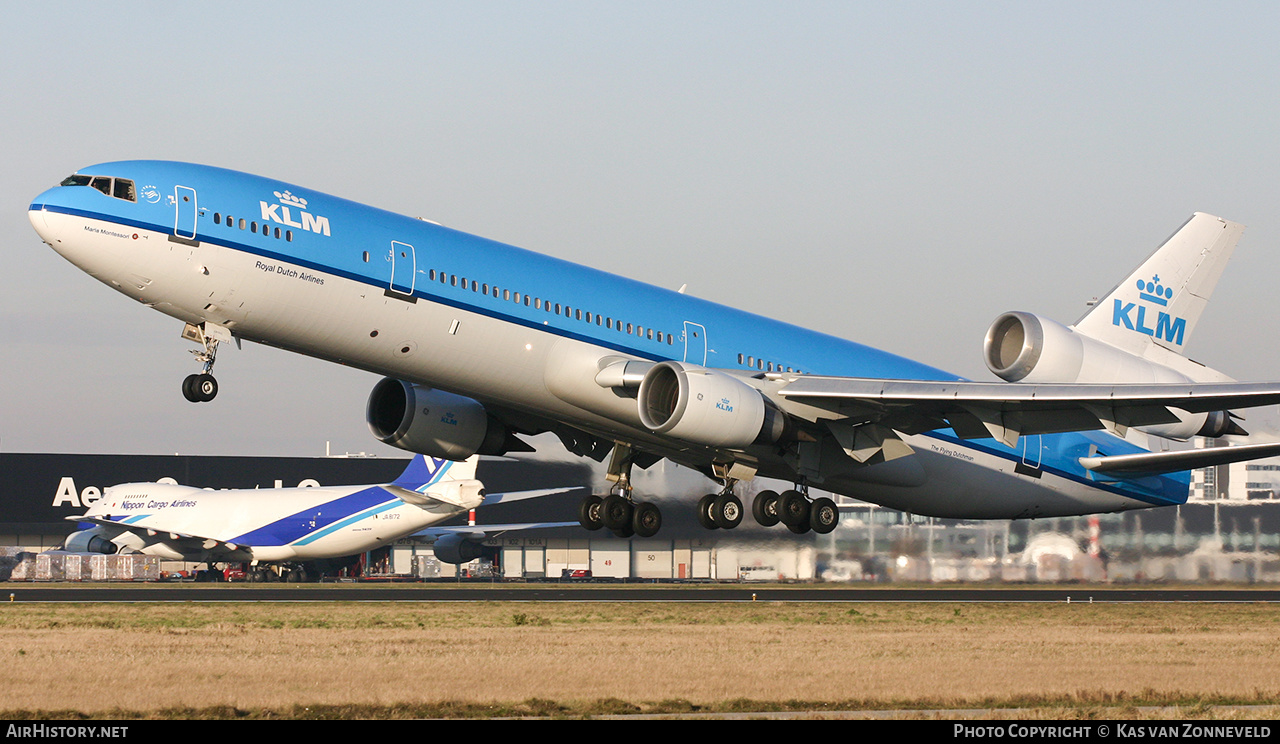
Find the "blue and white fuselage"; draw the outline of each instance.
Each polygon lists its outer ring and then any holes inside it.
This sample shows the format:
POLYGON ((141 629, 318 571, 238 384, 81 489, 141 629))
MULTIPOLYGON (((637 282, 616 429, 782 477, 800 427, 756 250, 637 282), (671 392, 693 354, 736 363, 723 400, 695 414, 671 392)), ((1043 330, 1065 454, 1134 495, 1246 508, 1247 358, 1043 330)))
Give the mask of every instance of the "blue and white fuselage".
POLYGON ((99 518, 134 530, 115 540, 122 547, 178 560, 203 560, 206 541, 226 547, 215 559, 270 562, 312 560, 354 555, 386 544, 457 514, 458 510, 432 512, 404 502, 380 486, 353 488, 288 488, 264 490, 256 493, 211 491, 186 486, 151 483, 115 485, 83 516, 99 518), (205 538, 186 550, 172 542, 170 535, 205 538), (146 536, 151 531, 165 539, 149 543, 146 536))
POLYGON ((917 514, 977 518, 1012 518, 1092 513, 1182 503, 1189 493, 1187 471, 1112 475, 1082 465, 1082 458, 1113 457, 1147 452, 1123 437, 1124 422, 1086 401, 1092 425, 1046 423, 1003 402, 904 408, 873 395, 856 398, 798 392, 815 380, 961 382, 956 375, 852 342, 289 184, 217 168, 173 162, 129 161, 99 164, 34 199, 29 218, 42 238, 69 261, 116 290, 216 337, 224 334, 358 367, 430 391, 444 391, 479 407, 444 423, 462 433, 404 433, 399 446, 460 459, 475 451, 500 451, 504 436, 554 431, 577 452, 594 454, 616 443, 725 477, 760 475, 805 484, 917 514), (961 417, 992 427, 994 415, 1012 436, 962 435, 961 417), (671 398, 691 393, 656 414, 664 378, 671 398), (687 414, 674 424, 664 417, 687 414))
MULTIPOLYGON (((417 456, 410 461, 404 473, 391 484, 349 486, 213 490, 167 483, 131 483, 112 486, 81 516, 68 518, 87 527, 67 538, 66 550, 103 553, 134 552, 196 562, 300 562, 344 557, 380 548, 486 504, 539 497, 567 489, 487 495, 476 476, 477 455, 463 462, 417 456)), ((444 540, 456 550, 461 540, 482 540, 489 534, 517 528, 563 526, 549 523, 435 529, 452 534, 444 540)), ((436 551, 446 561, 448 549, 436 551)))

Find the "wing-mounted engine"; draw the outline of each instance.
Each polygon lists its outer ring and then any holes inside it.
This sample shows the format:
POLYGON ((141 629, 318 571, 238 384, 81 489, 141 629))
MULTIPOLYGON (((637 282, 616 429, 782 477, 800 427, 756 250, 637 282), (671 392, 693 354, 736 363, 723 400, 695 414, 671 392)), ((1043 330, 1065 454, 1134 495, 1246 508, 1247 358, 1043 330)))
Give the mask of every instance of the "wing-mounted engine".
POLYGON ((455 460, 464 460, 474 454, 502 454, 514 448, 508 444, 509 430, 490 415, 480 403, 472 399, 431 388, 386 377, 374 387, 367 404, 366 419, 372 433, 382 442, 419 454, 455 460))
POLYGON ((444 535, 436 539, 433 549, 436 558, 441 561, 452 564, 463 564, 482 557, 484 553, 483 546, 465 534, 453 533, 444 535))
MULTIPOLYGON (((1052 320, 1028 312, 1007 312, 997 318, 987 332, 984 342, 984 359, 990 371, 1006 381, 1032 384, 1043 383, 1089 383, 1106 384, 1129 383, 1191 383, 1201 378, 1220 379, 1224 376, 1207 368, 1199 367, 1203 374, 1195 376, 1112 346, 1052 320)), ((1192 436, 1216 437, 1244 433, 1232 420, 1228 411, 1219 411, 1195 414, 1173 409, 1170 414, 1178 419, 1165 424, 1137 427, 1148 434, 1171 439, 1184 440, 1192 436)), ((1106 414, 1099 417, 1123 428, 1123 422, 1106 414)), ((1176 358, 1184 364, 1196 365, 1182 357, 1176 358)))
POLYGON ((650 430, 689 442, 715 447, 742 448, 755 443, 777 442, 787 435, 788 418, 757 389, 737 378, 719 371, 685 363, 668 361, 655 364, 645 373, 638 392, 638 409, 641 422, 650 430))
POLYGON ((100 528, 94 528, 75 532, 68 536, 64 544, 63 549, 70 552, 83 553, 114 554, 118 552, 120 546, 111 541, 110 537, 100 528))

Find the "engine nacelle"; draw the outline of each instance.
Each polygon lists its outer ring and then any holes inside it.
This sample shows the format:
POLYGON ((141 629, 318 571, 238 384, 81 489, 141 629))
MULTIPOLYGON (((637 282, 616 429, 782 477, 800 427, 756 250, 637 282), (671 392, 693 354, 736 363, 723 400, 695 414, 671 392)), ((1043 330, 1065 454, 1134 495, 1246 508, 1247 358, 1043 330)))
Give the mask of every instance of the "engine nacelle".
POLYGON ((119 546, 107 539, 100 530, 95 528, 87 530, 77 531, 68 536, 63 547, 67 552, 82 553, 96 553, 110 555, 118 552, 119 546))
POLYGON ((471 509, 479 506, 483 503, 486 493, 482 481, 471 479, 473 480, 447 481, 432 487, 431 494, 440 498, 445 502, 456 505, 464 509, 471 509))
POLYGON ((768 402, 760 391, 732 376, 696 365, 669 361, 656 364, 645 374, 638 391, 638 409, 641 422, 652 431, 686 441, 716 447, 741 448, 760 441, 775 442, 782 438, 787 427, 786 417, 768 402))
POLYGON ((491 418, 480 403, 472 399, 419 385, 386 377, 375 386, 368 401, 366 418, 371 431, 380 441, 415 453, 454 460, 464 460, 474 454, 501 454, 506 437, 506 428, 491 418))
POLYGON ((433 550, 436 558, 440 561, 456 565, 466 563, 481 557, 483 553, 483 547, 478 543, 469 539, 464 535, 454 533, 442 536, 435 541, 433 550))
MULTIPOLYGON (((1127 352, 1080 333, 1055 321, 1027 312, 1007 312, 998 317, 989 328, 984 341, 984 360, 991 371, 1006 381, 1030 383, 1184 383, 1194 381, 1178 371, 1127 352)), ((1166 438, 1183 440, 1193 436, 1215 437, 1240 432, 1231 421, 1229 412, 1191 413, 1175 410, 1180 422, 1140 427, 1143 432, 1166 438)))
POLYGON ((1174 383, 1190 382, 1190 378, 1170 368, 1127 352, 1080 333, 1055 321, 1025 312, 1009 312, 998 317, 988 330, 984 343, 984 358, 989 369, 998 376, 1010 382, 1047 383, 1174 383))

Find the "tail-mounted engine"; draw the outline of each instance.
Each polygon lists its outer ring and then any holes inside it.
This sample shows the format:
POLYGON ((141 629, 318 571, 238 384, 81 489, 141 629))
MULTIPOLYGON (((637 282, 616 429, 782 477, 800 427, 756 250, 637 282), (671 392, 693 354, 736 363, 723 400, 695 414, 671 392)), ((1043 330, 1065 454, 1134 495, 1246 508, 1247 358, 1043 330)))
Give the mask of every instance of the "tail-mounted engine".
POLYGON ((695 365, 669 361, 656 364, 645 373, 638 392, 639 417, 643 425, 655 432, 686 441, 715 447, 740 448, 759 442, 777 442, 786 434, 788 422, 785 415, 770 403, 759 390, 730 375, 695 365))
MULTIPOLYGON (((1052 320, 1027 312, 1007 312, 997 318, 987 332, 984 343, 984 361, 993 373, 1009 382, 1040 383, 1175 383, 1193 382, 1191 378, 1173 369, 1099 341, 1052 320)), ((1193 414, 1174 410, 1180 420, 1175 423, 1141 427, 1142 431, 1165 438, 1183 440, 1193 436, 1215 437, 1243 433, 1232 421, 1228 411, 1193 414)))
POLYGON ((384 443, 420 454, 454 460, 463 460, 474 454, 500 454, 506 451, 507 428, 491 417, 480 403, 472 399, 419 385, 386 377, 374 387, 367 404, 366 418, 373 435, 384 443))

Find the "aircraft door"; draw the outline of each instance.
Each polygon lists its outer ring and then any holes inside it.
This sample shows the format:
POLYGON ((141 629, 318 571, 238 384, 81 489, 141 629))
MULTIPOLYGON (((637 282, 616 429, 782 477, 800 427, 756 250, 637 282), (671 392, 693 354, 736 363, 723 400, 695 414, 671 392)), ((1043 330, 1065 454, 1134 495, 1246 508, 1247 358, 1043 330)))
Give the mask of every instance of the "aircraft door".
POLYGON ((707 357, 706 331, 704 326, 688 321, 684 321, 684 362, 705 366, 707 357))
POLYGON ((1031 469, 1038 470, 1041 468, 1042 460, 1042 435, 1037 434, 1020 437, 1023 448, 1021 464, 1031 469))
POLYGON ((390 290, 399 294, 412 295, 415 286, 416 266, 416 258, 413 246, 399 241, 392 241, 391 250, 391 265, 390 290))
POLYGON ((175 237, 187 240, 194 240, 196 236, 198 211, 195 189, 185 186, 175 185, 174 199, 175 203, 175 220, 173 233, 175 237))

